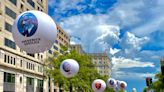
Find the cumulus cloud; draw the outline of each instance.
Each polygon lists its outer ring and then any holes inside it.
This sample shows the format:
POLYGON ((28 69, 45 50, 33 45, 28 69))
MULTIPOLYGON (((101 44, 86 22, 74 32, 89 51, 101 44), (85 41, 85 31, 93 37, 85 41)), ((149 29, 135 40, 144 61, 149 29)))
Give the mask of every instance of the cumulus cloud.
POLYGON ((118 43, 119 39, 120 31, 119 27, 115 25, 110 25, 106 24, 106 16, 102 16, 100 15, 94 16, 90 14, 88 14, 86 15, 73 16, 71 17, 66 19, 65 21, 61 22, 61 25, 63 28, 65 30, 71 35, 82 38, 81 39, 82 47, 83 47, 85 51, 90 52, 102 52, 107 48, 108 48, 117 43, 118 43))
MULTIPOLYGON (((151 34, 156 31, 163 31, 164 17, 163 7, 164 3, 163 0, 118 0, 118 1, 113 7, 109 8, 107 12, 103 14, 98 13, 98 12, 102 11, 99 9, 95 9, 97 13, 97 14, 93 15, 94 14, 84 14, 81 12, 89 7, 95 7, 94 4, 97 0, 92 0, 91 5, 90 3, 87 7, 86 5, 78 6, 75 4, 79 3, 75 0, 70 4, 70 1, 61 0, 62 3, 58 5, 60 7, 57 9, 55 9, 55 14, 54 12, 53 18, 61 18, 61 16, 57 16, 58 13, 62 13, 62 15, 68 14, 68 16, 64 17, 62 17, 62 21, 60 21, 62 28, 66 31, 72 36, 71 41, 72 44, 81 43, 85 51, 90 52, 102 52, 108 49, 109 53, 114 57, 112 58, 113 68, 115 68, 116 72, 114 75, 120 76, 124 76, 128 75, 133 77, 134 76, 143 77, 148 75, 150 76, 155 74, 150 73, 144 74, 146 73, 127 73, 123 71, 121 73, 119 70, 121 68, 126 68, 149 67, 154 68, 157 64, 155 61, 159 60, 162 56, 163 54, 164 56, 163 51, 152 51, 142 49, 145 44, 150 43, 150 44, 147 45, 152 45, 151 43, 155 43, 159 40, 152 40, 155 39, 151 34), (71 9, 77 9, 79 14, 72 14, 72 16, 70 12, 66 12, 71 9), (126 33, 120 36, 122 29, 127 32, 124 32, 126 33), (119 48, 117 48, 113 45, 117 44, 119 48)), ((159 45, 163 46, 162 41, 163 43, 163 38, 158 45, 159 45)), ((54 6, 51 3, 50 6, 54 6)), ((80 2, 83 1, 84 0, 80 0, 80 2)), ((53 0, 49 1, 53 2, 53 0)))

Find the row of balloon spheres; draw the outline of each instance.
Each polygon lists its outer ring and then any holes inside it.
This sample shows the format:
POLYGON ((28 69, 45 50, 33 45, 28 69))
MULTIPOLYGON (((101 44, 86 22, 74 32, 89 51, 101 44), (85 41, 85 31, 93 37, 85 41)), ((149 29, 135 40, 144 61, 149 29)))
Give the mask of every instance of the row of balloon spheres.
POLYGON ((92 84, 92 89, 96 92, 102 92, 106 89, 106 83, 107 85, 110 89, 111 88, 116 92, 120 91, 121 90, 125 91, 126 87, 127 87, 127 83, 123 81, 112 79, 114 78, 109 78, 107 81, 107 83, 104 82, 103 80, 99 79, 94 80, 92 84))
MULTIPOLYGON (((16 43, 19 47, 21 49, 27 52, 28 53, 38 53, 43 52, 51 48, 55 41, 57 37, 57 28, 55 23, 52 18, 45 13, 39 11, 31 10, 32 11, 27 11, 20 14, 16 19, 12 27, 12 31, 13 37, 16 43)), ((77 74, 79 70, 79 65, 75 60, 71 59, 66 59, 61 63, 60 67, 61 75, 62 73, 65 77, 70 78, 77 74)), ((99 92, 103 92, 101 91, 105 90, 106 85, 104 81, 99 79, 97 79, 92 83, 92 87, 94 91, 99 92)), ((111 79, 109 79, 107 83, 111 87, 117 87, 116 82, 115 80, 111 79)), ((118 84, 120 85, 119 88, 123 89, 126 87, 126 83, 124 82, 119 82, 118 84)))

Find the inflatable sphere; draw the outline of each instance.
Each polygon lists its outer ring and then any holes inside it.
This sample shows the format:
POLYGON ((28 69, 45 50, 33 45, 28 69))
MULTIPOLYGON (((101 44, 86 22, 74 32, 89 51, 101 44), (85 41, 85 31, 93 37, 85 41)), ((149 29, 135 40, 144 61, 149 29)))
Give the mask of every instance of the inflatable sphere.
POLYGON ((117 83, 115 79, 111 78, 110 77, 107 81, 107 86, 111 88, 115 88, 117 85, 117 83))
POLYGON ((92 85, 92 89, 96 92, 103 92, 104 91, 106 87, 106 83, 102 80, 101 79, 97 79, 93 81, 92 85))
POLYGON ((12 31, 13 37, 16 43, 20 48, 21 49, 27 52, 32 54, 34 53, 38 53, 43 52, 51 48, 55 41, 57 36, 57 28, 55 23, 51 17, 45 13, 40 11, 30 10, 32 11, 26 11, 22 13, 18 16, 14 22, 14 23, 12 27, 12 31))
POLYGON ((119 86, 119 87, 121 90, 125 90, 126 86, 127 88, 127 83, 123 81, 120 81, 119 86))
POLYGON ((65 77, 70 78, 74 76, 78 73, 79 69, 79 64, 77 63, 78 62, 72 59, 67 59, 63 61, 60 66, 60 70, 61 74, 63 74, 65 77))

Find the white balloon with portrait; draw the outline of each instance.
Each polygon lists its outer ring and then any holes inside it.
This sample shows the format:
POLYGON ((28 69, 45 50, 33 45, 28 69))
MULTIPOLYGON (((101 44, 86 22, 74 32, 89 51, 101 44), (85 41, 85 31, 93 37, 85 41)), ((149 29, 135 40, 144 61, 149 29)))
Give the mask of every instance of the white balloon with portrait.
POLYGON ((125 90, 127 86, 127 83, 124 81, 120 81, 119 84, 120 85, 118 85, 121 90, 125 90))
POLYGON ((70 78, 74 76, 78 73, 79 69, 79 64, 77 63, 78 62, 72 59, 67 59, 63 61, 60 66, 60 70, 61 74, 68 78, 70 78))
POLYGON ((19 47, 21 49, 27 52, 28 53, 38 53, 43 52, 51 48, 55 41, 57 36, 57 28, 55 23, 51 17, 45 13, 40 11, 30 10, 32 11, 26 11, 22 13, 16 18, 12 27, 12 31, 13 37, 16 43, 19 47))
POLYGON ((117 83, 115 79, 111 78, 110 77, 107 81, 107 83, 108 87, 113 88, 115 88, 117 85, 117 83))
POLYGON ((92 85, 92 89, 96 92, 103 92, 104 91, 106 87, 106 83, 102 80, 101 79, 97 79, 93 81, 92 85))

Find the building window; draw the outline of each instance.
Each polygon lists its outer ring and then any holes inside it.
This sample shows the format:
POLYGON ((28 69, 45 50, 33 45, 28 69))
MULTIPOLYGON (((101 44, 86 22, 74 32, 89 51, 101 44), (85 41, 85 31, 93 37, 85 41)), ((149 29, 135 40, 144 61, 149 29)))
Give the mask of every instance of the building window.
POLYGON ((26 54, 32 57, 35 57, 35 55, 33 54, 28 53, 26 54))
POLYGON ((57 50, 58 50, 58 47, 54 46, 54 49, 57 50))
POLYGON ((21 59, 20 64, 21 68, 22 67, 22 63, 23 63, 21 59))
POLYGON ((61 52, 59 53, 64 54, 64 51, 62 50, 59 51, 61 52))
POLYGON ((9 47, 13 49, 16 49, 16 45, 15 42, 12 41, 6 38, 5 39, 5 46, 9 47))
POLYGON ((8 56, 8 63, 10 63, 10 56, 8 56))
POLYGON ((11 61, 10 64, 14 64, 13 63, 12 60, 13 62, 13 57, 11 57, 11 61))
POLYGON ((55 40, 55 43, 58 44, 58 40, 55 40))
POLYGON ((29 77, 28 76, 26 81, 28 86, 29 85, 33 86, 34 84, 34 79, 29 77))
POLYGON ((37 82, 37 87, 43 87, 43 80, 38 79, 37 82))
POLYGON ((7 60, 7 55, 5 53, 4 58, 4 62, 8 61, 7 60))
POLYGON ((15 83, 15 74, 8 73, 4 72, 4 82, 13 83, 15 83))
POLYGON ((5 30, 6 30, 10 32, 12 31, 12 25, 6 22, 5 23, 5 30))
POLYGON ((20 7, 22 11, 24 8, 22 3, 20 7))
POLYGON ((16 18, 16 13, 7 7, 5 7, 5 12, 6 14, 14 19, 16 18))
POLYGON ((50 54, 52 54, 52 51, 50 50, 47 52, 50 54))
POLYGON ((35 8, 35 3, 31 0, 27 0, 27 1, 31 6, 35 8))
POLYGON ((17 0, 8 0, 15 5, 17 5, 17 0))
POLYGON ((20 77, 20 83, 22 83, 22 77, 20 77))

